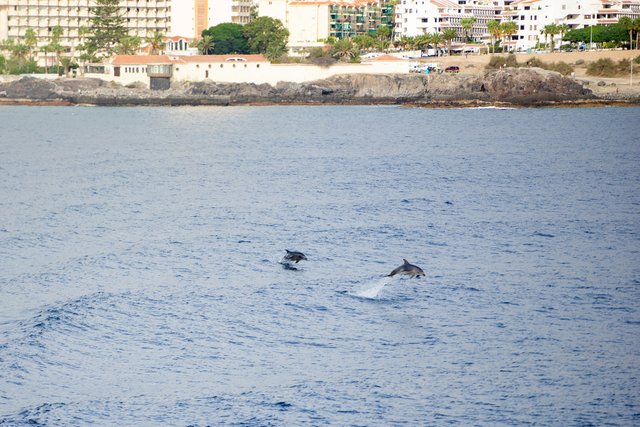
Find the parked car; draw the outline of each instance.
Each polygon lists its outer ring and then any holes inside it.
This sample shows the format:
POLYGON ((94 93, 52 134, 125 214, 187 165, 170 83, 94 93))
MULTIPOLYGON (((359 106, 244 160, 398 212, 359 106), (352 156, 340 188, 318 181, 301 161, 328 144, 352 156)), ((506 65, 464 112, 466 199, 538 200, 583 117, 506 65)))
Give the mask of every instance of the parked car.
POLYGON ((448 73, 459 73, 460 69, 459 70, 459 66, 447 66, 444 71, 448 73))

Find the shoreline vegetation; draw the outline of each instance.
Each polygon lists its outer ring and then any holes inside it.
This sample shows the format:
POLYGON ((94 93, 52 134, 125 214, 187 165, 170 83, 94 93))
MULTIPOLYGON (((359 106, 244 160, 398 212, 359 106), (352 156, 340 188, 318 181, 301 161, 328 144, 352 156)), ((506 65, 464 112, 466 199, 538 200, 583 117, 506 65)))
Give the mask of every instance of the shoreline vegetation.
POLYGON ((478 55, 424 58, 420 62, 439 62, 441 69, 454 64, 460 68, 460 74, 447 74, 343 75, 324 80, 302 83, 281 82, 276 85, 244 83, 188 82, 174 82, 168 91, 152 91, 141 85, 130 85, 126 87, 96 79, 84 78, 60 78, 54 80, 15 76, 0 78, 0 105, 85 105, 104 106, 293 105, 403 105, 413 107, 452 108, 481 107, 551 107, 640 106, 640 76, 612 77, 592 76, 587 73, 589 65, 605 59, 613 61, 632 61, 637 53, 632 51, 593 51, 537 55, 500 55, 478 55), (562 73, 541 68, 548 64, 571 64, 573 71, 562 73))

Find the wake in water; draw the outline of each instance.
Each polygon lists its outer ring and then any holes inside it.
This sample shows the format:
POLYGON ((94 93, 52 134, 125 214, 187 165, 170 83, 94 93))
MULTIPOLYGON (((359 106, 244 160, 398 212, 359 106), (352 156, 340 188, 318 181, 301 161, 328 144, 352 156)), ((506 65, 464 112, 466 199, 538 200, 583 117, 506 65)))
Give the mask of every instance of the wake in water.
POLYGON ((373 299, 378 297, 384 287, 394 279, 387 277, 381 277, 383 278, 374 279, 368 283, 359 291, 354 293, 355 296, 363 298, 373 299))
POLYGON ((289 270, 298 271, 300 270, 300 268, 295 266, 295 264, 288 261, 284 259, 282 259, 279 263, 282 265, 285 270, 289 270))

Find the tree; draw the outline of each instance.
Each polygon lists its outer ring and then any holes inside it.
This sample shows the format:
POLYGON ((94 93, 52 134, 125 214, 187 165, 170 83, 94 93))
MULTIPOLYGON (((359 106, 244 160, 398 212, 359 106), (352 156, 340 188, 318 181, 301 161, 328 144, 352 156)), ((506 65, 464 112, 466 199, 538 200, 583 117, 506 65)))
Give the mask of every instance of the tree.
POLYGON ((113 54, 121 40, 129 34, 125 25, 124 12, 119 5, 119 0, 96 0, 96 6, 91 8, 93 16, 90 19, 91 27, 91 34, 88 39, 86 45, 87 52, 92 55, 99 55, 103 54, 109 56, 113 54))
POLYGON ((634 30, 633 21, 628 16, 624 16, 619 19, 619 24, 625 28, 628 32, 629 36, 629 50, 633 49, 633 34, 634 30))
POLYGON ((89 28, 85 26, 81 26, 78 30, 79 42, 77 49, 79 52, 83 52, 79 56, 80 61, 87 61, 91 62, 95 60, 94 56, 87 51, 86 42, 85 38, 90 32, 89 28))
POLYGON ((428 47, 431 42, 431 35, 430 33, 426 33, 415 37, 415 44, 416 48, 422 51, 429 48, 428 47))
POLYGON ((244 54, 249 53, 249 47, 245 38, 242 25, 235 23, 221 23, 202 32, 202 36, 210 36, 214 47, 208 52, 215 54, 226 54, 233 53, 244 54))
POLYGON ((560 34, 560 41, 561 45, 563 40, 564 40, 564 36, 566 33, 566 32, 570 30, 570 26, 568 24, 564 23, 557 26, 559 34, 560 34))
POLYGON ((36 47, 38 42, 37 39, 36 32, 32 28, 28 28, 25 33, 24 42, 25 46, 27 46, 29 53, 30 58, 33 59, 33 51, 36 47))
POLYGON ((517 33, 517 27, 518 29, 516 22, 512 21, 507 21, 509 22, 504 22, 500 24, 500 26, 501 32, 504 37, 508 39, 511 39, 512 35, 516 33, 517 33))
POLYGON ((465 18, 461 18, 461 25, 463 29, 465 38, 466 43, 467 42, 471 40, 470 33, 473 27, 476 22, 476 18, 474 17, 469 17, 465 18))
POLYGON ((552 53, 554 50, 555 45, 554 36, 558 34, 559 30, 558 26, 554 23, 546 25, 543 29, 545 36, 549 35, 551 40, 550 44, 552 53))
POLYGON ((384 25, 377 28, 376 33, 377 38, 381 40, 389 40, 391 36, 391 30, 388 26, 384 25))
POLYGON ((368 34, 363 34, 365 35, 359 35, 355 36, 352 40, 354 44, 358 49, 363 50, 367 50, 371 48, 375 45, 375 40, 372 36, 368 34))
POLYGON ((151 55, 155 55, 162 54, 164 51, 165 45, 164 40, 164 36, 160 31, 155 31, 152 36, 147 38, 146 40, 149 44, 151 49, 150 52, 151 55))
POLYGON ((289 31, 285 28, 280 20, 265 16, 262 16, 255 19, 244 26, 243 34, 247 40, 250 53, 263 53, 268 59, 273 60, 283 55, 286 51, 286 46, 289 34, 289 31))
POLYGON ((344 61, 349 61, 357 56, 357 52, 351 40, 349 39, 340 39, 333 45, 332 50, 332 56, 336 58, 340 59, 344 61))
POLYGON ((140 48, 141 42, 141 38, 137 36, 126 36, 121 38, 118 44, 115 48, 115 53, 119 55, 135 55, 140 48))
POLYGON ((442 31, 442 37, 445 42, 447 46, 449 57, 451 54, 451 48, 452 42, 456 37, 457 39, 458 35, 457 31, 453 28, 447 28, 442 31))
POLYGON ((438 46, 443 43, 444 39, 441 33, 433 33, 430 38, 434 49, 438 52, 438 46))
POLYGON ((59 25, 52 28, 50 41, 47 48, 48 52, 52 52, 56 54, 56 65, 60 65, 61 55, 64 50, 64 48, 61 43, 61 39, 64 32, 63 28, 59 25))
POLYGON ((634 19, 632 25, 634 30, 636 34, 635 45, 636 50, 640 49, 640 44, 639 46, 640 38, 640 17, 634 19))
POLYGON ((400 47, 402 50, 406 50, 407 47, 412 45, 412 37, 404 36, 402 36, 396 43, 396 45, 400 47))
POLYGON ((204 36, 193 43, 192 46, 197 48, 199 53, 202 55, 207 55, 212 53, 214 47, 214 43, 212 37, 208 35, 204 35, 204 36))
POLYGON ((487 25, 488 31, 491 37, 491 44, 493 48, 493 52, 495 55, 495 49, 497 40, 501 33, 500 24, 501 23, 497 20, 492 20, 487 23, 487 25))

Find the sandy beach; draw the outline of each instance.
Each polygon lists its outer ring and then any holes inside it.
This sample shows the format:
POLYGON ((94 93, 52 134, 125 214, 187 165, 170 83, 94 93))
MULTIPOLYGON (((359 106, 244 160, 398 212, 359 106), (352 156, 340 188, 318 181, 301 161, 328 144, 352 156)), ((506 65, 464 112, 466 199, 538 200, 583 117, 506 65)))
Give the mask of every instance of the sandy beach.
MULTIPOLYGON (((640 55, 640 50, 593 50, 584 52, 564 52, 529 54, 516 54, 517 61, 522 64, 533 57, 547 63, 558 62, 562 61, 574 66, 575 70, 575 79, 585 83, 597 96, 615 99, 619 98, 640 97, 640 65, 636 64, 632 80, 629 75, 612 78, 585 75, 588 64, 602 58, 609 58, 615 61, 626 59, 632 60, 640 55), (605 86, 598 86, 598 82, 604 82, 605 86), (575 64, 580 60, 585 62, 580 65, 575 64)), ((425 58, 422 62, 438 62, 442 68, 451 65, 456 65, 460 67, 461 73, 470 74, 482 74, 492 55, 507 55, 505 54, 492 54, 490 55, 476 55, 443 57, 437 58, 425 58)))

